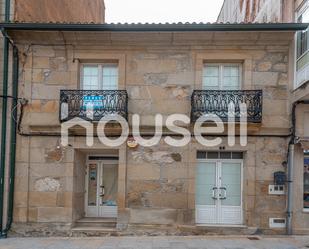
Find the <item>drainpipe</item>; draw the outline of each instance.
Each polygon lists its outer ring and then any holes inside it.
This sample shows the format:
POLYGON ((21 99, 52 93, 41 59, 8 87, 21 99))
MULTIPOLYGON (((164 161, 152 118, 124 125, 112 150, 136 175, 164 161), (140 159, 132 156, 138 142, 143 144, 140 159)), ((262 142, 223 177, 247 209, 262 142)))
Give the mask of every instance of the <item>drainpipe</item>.
POLYGON ((15 172, 16 155, 17 121, 16 123, 18 113, 17 109, 18 101, 18 92, 19 70, 19 58, 17 46, 13 45, 13 58, 12 81, 12 97, 11 116, 10 139, 10 155, 9 166, 10 164, 9 171, 9 187, 7 203, 7 220, 5 229, 1 233, 1 238, 6 238, 7 234, 11 227, 13 219, 13 214, 14 194, 15 172))
POLYGON ((287 211, 287 233, 288 235, 292 235, 292 221, 293 201, 293 183, 294 163, 294 144, 290 144, 289 147, 288 171, 287 182, 288 186, 287 211))
POLYGON ((293 103, 292 112, 292 133, 288 148, 288 152, 287 156, 288 160, 287 159, 288 164, 287 181, 288 186, 287 201, 287 233, 288 235, 292 235, 293 231, 292 230, 292 224, 293 204, 293 183, 294 163, 294 147, 296 143, 296 109, 299 104, 309 104, 309 100, 305 100, 303 101, 297 101, 293 103))
MULTIPOLYGON (((6 152, 6 148, 7 126, 7 108, 8 104, 7 100, 8 90, 8 74, 9 52, 9 39, 6 37, 4 37, 3 54, 3 89, 2 96, 3 94, 2 104, 2 115, 1 134, 1 138, 0 173, 0 225, 1 231, 3 228, 3 209, 4 181, 5 167, 6 159, 5 161, 6 152)), ((6 0, 5 3, 5 22, 9 22, 10 20, 10 0, 6 0)))

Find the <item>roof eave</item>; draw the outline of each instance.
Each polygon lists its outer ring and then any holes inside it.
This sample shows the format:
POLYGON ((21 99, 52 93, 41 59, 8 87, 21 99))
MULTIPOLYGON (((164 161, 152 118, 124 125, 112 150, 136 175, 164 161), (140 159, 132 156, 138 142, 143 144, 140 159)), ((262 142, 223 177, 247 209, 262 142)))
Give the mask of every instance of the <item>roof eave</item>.
POLYGON ((270 23, 228 24, 181 24, 183 23, 177 24, 78 24, 56 23, 0 23, 0 29, 8 31, 16 31, 20 30, 29 31, 93 31, 97 32, 101 31, 120 32, 176 32, 199 31, 227 31, 229 32, 238 31, 299 31, 307 29, 309 24, 305 23, 270 23))

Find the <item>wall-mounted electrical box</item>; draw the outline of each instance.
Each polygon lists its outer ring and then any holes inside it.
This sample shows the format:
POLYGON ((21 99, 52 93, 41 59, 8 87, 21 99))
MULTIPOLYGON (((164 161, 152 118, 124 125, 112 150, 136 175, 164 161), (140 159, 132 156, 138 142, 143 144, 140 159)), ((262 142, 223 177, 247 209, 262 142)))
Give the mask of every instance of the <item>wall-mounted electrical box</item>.
POLYGON ((284 218, 269 218, 269 227, 272 228, 285 228, 286 226, 286 219, 284 218))
POLYGON ((269 185, 269 194, 272 195, 285 195, 285 185, 269 185))
POLYGON ((274 184, 277 185, 284 185, 286 182, 286 173, 281 171, 277 171, 279 172, 275 172, 274 175, 274 184))

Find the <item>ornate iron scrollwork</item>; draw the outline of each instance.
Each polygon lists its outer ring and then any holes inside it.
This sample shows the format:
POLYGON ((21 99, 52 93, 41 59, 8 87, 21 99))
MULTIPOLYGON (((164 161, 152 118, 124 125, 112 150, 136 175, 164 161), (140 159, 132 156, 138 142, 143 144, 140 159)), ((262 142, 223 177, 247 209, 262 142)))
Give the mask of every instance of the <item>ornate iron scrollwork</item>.
POLYGON ((61 122, 67 121, 71 119, 76 117, 91 121, 99 121, 103 116, 112 114, 116 114, 120 115, 126 119, 128 118, 128 95, 126 90, 60 90, 60 108, 59 117, 61 122), (89 108, 91 112, 89 116, 89 114, 89 108))
POLYGON ((241 114, 240 107, 239 103, 245 103, 247 106, 247 121, 253 123, 262 123, 262 110, 263 94, 262 90, 194 90, 191 99, 191 119, 193 123, 200 117, 207 114, 214 114, 221 118, 223 122, 228 122, 228 107, 231 102, 235 105, 235 121, 239 123, 241 114))

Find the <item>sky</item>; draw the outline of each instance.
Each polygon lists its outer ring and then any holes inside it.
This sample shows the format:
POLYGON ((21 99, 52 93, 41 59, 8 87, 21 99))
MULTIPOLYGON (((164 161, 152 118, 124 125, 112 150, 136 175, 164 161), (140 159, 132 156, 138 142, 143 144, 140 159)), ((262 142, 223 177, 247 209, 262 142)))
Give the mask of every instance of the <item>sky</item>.
POLYGON ((106 23, 118 22, 125 23, 123 22, 134 23, 139 22, 143 23, 148 22, 152 23, 179 22, 215 22, 222 6, 223 0, 105 0, 106 12, 106 23))

